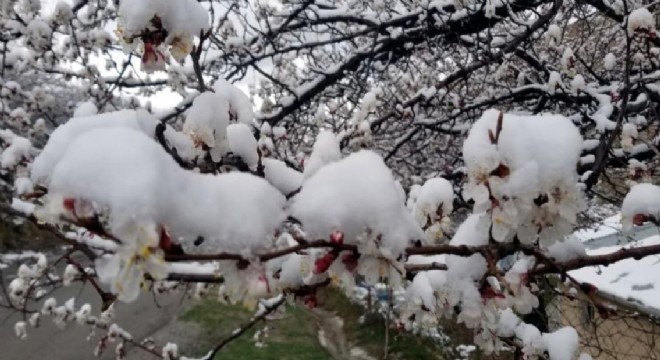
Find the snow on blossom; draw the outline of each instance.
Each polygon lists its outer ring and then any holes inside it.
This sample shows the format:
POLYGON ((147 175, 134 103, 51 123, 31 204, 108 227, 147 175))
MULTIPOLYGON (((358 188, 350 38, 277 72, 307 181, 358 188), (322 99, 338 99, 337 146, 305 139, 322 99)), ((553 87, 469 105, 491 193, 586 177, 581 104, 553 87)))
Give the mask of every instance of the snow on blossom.
POLYGON ((86 101, 79 104, 73 114, 73 117, 83 117, 96 115, 98 113, 98 109, 94 103, 90 101, 86 101))
POLYGON ((210 148, 211 155, 214 161, 218 161, 228 151, 227 136, 227 127, 229 124, 229 103, 227 99, 211 92, 204 92, 195 98, 183 124, 183 132, 189 135, 197 145, 203 144, 210 148))
POLYGON ((586 249, 582 241, 577 236, 569 235, 562 240, 556 242, 547 248, 547 252, 549 256, 560 262, 564 262, 568 261, 585 256, 586 256, 586 249))
POLYGON ((32 145, 28 139, 14 134, 11 130, 0 130, 0 138, 7 146, 0 151, 0 168, 12 168, 19 164, 20 162, 28 159, 31 157, 32 145))
MULTIPOLYGON (((468 257, 453 255, 447 255, 446 260, 448 278, 452 281, 477 281, 484 275, 487 269, 487 262, 481 254, 474 254, 468 257)), ((484 215, 471 214, 458 228, 454 236, 450 241, 449 245, 457 245, 480 246, 488 244, 488 239, 487 232, 483 231, 484 215)))
POLYGON ((44 21, 38 18, 35 18, 28 23, 26 30, 26 35, 28 40, 28 44, 37 50, 41 50, 45 48, 49 45, 52 32, 50 26, 44 21))
POLYGON ((178 346, 174 343, 168 342, 162 349, 162 356, 164 360, 176 360, 178 357, 178 346))
POLYGON ((554 94, 556 90, 561 89, 565 88, 564 87, 560 73, 555 71, 552 71, 549 76, 547 87, 549 93, 554 94))
POLYGON ((128 128, 117 127, 91 130, 75 138, 54 165, 53 174, 44 174, 51 179, 49 186, 52 196, 58 194, 66 198, 74 199, 74 205, 80 202, 88 202, 96 213, 108 212, 111 232, 120 238, 124 228, 130 229, 137 224, 155 224, 168 226, 173 238, 180 241, 193 240, 201 236, 205 239, 200 249, 215 251, 249 251, 268 247, 274 231, 284 219, 285 197, 264 179, 244 173, 230 173, 217 176, 188 172, 180 168, 161 146, 141 132, 128 128))
POLYGON ((542 335, 542 339, 548 352, 550 360, 570 360, 574 359, 579 345, 578 333, 573 327, 567 326, 550 333, 546 333, 542 335))
POLYGON ((305 178, 309 178, 316 173, 319 169, 328 164, 337 161, 341 159, 341 153, 338 139, 332 132, 325 130, 319 131, 319 133, 313 146, 312 152, 309 158, 305 160, 303 173, 305 178))
POLYGON ((284 210, 286 199, 278 190, 262 178, 245 173, 233 172, 216 176, 183 172, 183 182, 171 197, 164 223, 169 225, 173 238, 186 239, 189 243, 201 236, 205 239, 202 244, 188 250, 195 251, 217 252, 224 251, 238 253, 264 250, 272 246, 275 232, 286 218, 284 210))
POLYGON ((577 212, 582 208, 582 197, 577 185, 576 165, 581 155, 582 139, 577 127, 567 118, 555 115, 526 116, 501 113, 495 110, 487 110, 472 127, 463 147, 464 159, 468 169, 469 181, 465 188, 465 197, 475 200, 475 212, 489 212, 493 229, 493 237, 499 241, 511 241, 516 234, 522 243, 530 243, 538 238, 547 246, 569 234, 575 221, 577 212))
MULTIPOLYGON (((243 123, 241 124, 251 125, 254 119, 254 115, 252 102, 245 93, 236 86, 223 79, 218 79, 213 86, 213 90, 218 96, 227 100, 229 105, 230 123, 243 123)), ((276 137, 280 137, 276 133, 276 128, 273 128, 273 133, 276 137)))
POLYGON ((62 278, 64 287, 65 286, 70 286, 79 274, 79 272, 76 266, 72 264, 68 264, 65 268, 62 278))
POLYGON ((604 66, 606 70, 610 71, 613 70, 616 65, 616 62, 617 60, 615 55, 611 53, 609 53, 604 57, 603 62, 603 66, 604 66))
POLYGON ((14 181, 14 190, 17 196, 18 195, 22 195, 26 194, 31 193, 34 191, 34 187, 32 182, 28 177, 22 176, 18 176, 14 181))
POLYGON ((415 200, 413 213, 418 224, 424 228, 429 241, 437 241, 443 236, 449 225, 449 216, 453 209, 453 201, 454 195, 452 183, 443 178, 433 178, 426 181, 422 187, 415 193, 415 200))
MULTIPOLYGON (((50 176, 49 188, 52 193, 58 193, 67 198, 92 201, 94 208, 99 212, 106 208, 110 210, 110 222, 113 232, 125 225, 154 219, 161 220, 157 216, 166 205, 159 189, 167 190, 167 176, 176 173, 179 169, 177 164, 157 143, 138 131, 118 127, 93 130, 75 138, 63 153, 60 160, 56 163, 50 176)), ((43 154, 49 155, 45 149, 43 154)), ((34 177, 36 169, 32 169, 34 177)))
MULTIPOLYGON (((75 117, 55 129, 50 136, 48 141, 39 155, 34 160, 31 172, 31 178, 35 183, 47 186, 54 167, 58 163, 69 147, 78 136, 93 130, 103 128, 126 128, 139 131, 153 138, 158 121, 155 117, 144 110, 122 110, 85 117, 75 117)), ((165 136, 170 143, 177 148, 179 155, 186 158, 191 154, 192 142, 185 135, 175 132, 170 126, 165 129, 165 136)))
POLYGON ((370 151, 360 151, 340 160, 320 168, 314 175, 305 181, 299 194, 294 197, 290 209, 292 215, 301 221, 306 232, 317 238, 327 238, 336 230, 343 232, 346 243, 362 245, 377 240, 382 243, 382 248, 387 249, 393 254, 400 254, 411 241, 423 239, 424 235, 402 202, 392 174, 380 156, 370 151))
POLYGON ((627 22, 627 31, 629 36, 633 36, 635 32, 642 31, 646 32, 650 32, 655 31, 655 19, 653 15, 646 7, 642 7, 636 9, 632 11, 628 17, 627 22))
POLYGON ((134 37, 139 35, 145 30, 153 28, 152 20, 156 17, 158 17, 164 29, 168 32, 168 36, 173 39, 174 37, 199 36, 200 32, 209 28, 209 18, 208 11, 200 4, 196 1, 192 0, 150 0, 140 1, 122 0, 118 10, 122 28, 122 35, 126 38, 134 37))
POLYGON ((628 231, 632 229, 633 225, 639 225, 649 217, 660 219, 660 186, 646 183, 641 183, 633 186, 624 199, 621 212, 622 218, 623 230, 628 231))
POLYGON ((583 76, 579 74, 577 74, 571 81, 570 86, 571 84, 571 89, 575 92, 581 91, 584 90, 585 86, 585 80, 583 76))
POLYGON ((637 126, 633 123, 626 123, 622 125, 621 136, 621 146, 624 151, 631 152, 633 151, 635 139, 638 137, 638 133, 637 126))
POLYGON ((301 187, 303 180, 303 174, 300 172, 288 166, 282 161, 270 158, 263 158, 262 160, 264 167, 264 173, 265 179, 284 194, 290 194, 297 190, 301 187))
POLYGON ((15 322, 14 329, 15 333, 18 338, 23 340, 27 338, 27 323, 24 321, 20 321, 16 323, 15 322))
POLYGON ((426 273, 427 272, 419 272, 413 279, 412 283, 406 289, 406 298, 410 303, 418 306, 422 305, 431 311, 435 311, 436 305, 436 300, 434 290, 426 273))

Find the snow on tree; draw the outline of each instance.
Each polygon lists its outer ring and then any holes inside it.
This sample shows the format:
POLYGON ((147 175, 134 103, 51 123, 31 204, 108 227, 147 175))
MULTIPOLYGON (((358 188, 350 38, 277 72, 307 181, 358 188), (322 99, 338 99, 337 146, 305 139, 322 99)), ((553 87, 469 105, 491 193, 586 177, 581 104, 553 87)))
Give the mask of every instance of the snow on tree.
MULTIPOLYGON (((406 303, 397 309, 397 324, 408 330, 431 329, 441 317, 450 317, 474 331, 474 342, 486 352, 500 351, 505 345, 518 348, 526 358, 577 359, 578 333, 570 327, 544 334, 524 316, 540 306, 540 278, 560 278, 584 289, 567 271, 657 254, 660 248, 650 245, 591 257, 571 235, 586 207, 599 197, 618 204, 624 194, 615 199, 600 190, 612 184, 611 175, 631 174, 630 189, 620 208, 625 228, 660 219, 660 188, 652 183, 660 142, 656 110, 660 97, 656 60, 660 46, 655 27, 656 4, 638 1, 563 0, 515 1, 294 1, 278 3, 257 0, 236 2, 179 0, 46 2, 21 0, 0 2, 0 170, 2 189, 11 199, 0 204, 0 212, 56 234, 72 253, 80 253, 86 261, 70 261, 60 276, 62 287, 80 282, 98 291, 102 308, 44 296, 56 285, 41 279, 54 277, 55 268, 42 253, 20 265, 0 304, 26 314, 13 328, 18 338, 25 338, 40 318, 51 317, 60 328, 72 322, 108 333, 97 346, 97 354, 117 340, 116 357, 125 356, 124 345, 139 342, 113 320, 114 309, 141 296, 144 282, 164 291, 176 291, 175 283, 219 284, 224 297, 257 308, 251 326, 288 301, 315 307, 318 287, 334 286, 351 295, 357 278, 404 292, 406 303), (55 110, 61 84, 80 89, 78 98, 67 105, 66 121, 55 110), (48 80, 37 85, 18 82, 31 76, 48 80)), ((173 341, 150 353, 164 359, 186 359, 173 341)), ((233 336, 208 353, 211 359, 233 336)))

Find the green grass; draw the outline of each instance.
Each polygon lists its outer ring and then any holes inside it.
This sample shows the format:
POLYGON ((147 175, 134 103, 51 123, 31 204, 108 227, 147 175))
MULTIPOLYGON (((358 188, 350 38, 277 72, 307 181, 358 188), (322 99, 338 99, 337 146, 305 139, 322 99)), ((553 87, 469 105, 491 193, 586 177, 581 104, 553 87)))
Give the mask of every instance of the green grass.
MULTIPOLYGON (((217 354, 215 359, 250 360, 278 360, 282 359, 299 360, 330 360, 331 358, 318 342, 316 323, 310 314, 305 310, 298 307, 287 306, 283 317, 258 324, 249 331, 230 343, 217 354), (270 328, 265 347, 256 347, 253 336, 257 330, 262 329, 266 324, 270 328)), ((230 335, 232 331, 249 321, 254 312, 237 305, 227 305, 211 299, 204 299, 182 315, 182 320, 197 322, 209 335, 199 344, 199 349, 190 349, 201 355, 216 343, 230 335)))
MULTIPOLYGON (((231 343, 219 352, 215 359, 250 360, 301 360, 305 359, 324 360, 332 358, 318 342, 318 330, 316 320, 309 310, 302 305, 292 306, 287 305, 285 314, 280 318, 258 324, 251 330, 231 343), (270 329, 263 348, 255 347, 253 337, 255 331, 262 328, 267 324, 270 329)), ((334 312, 344 320, 343 329, 351 347, 359 347, 375 359, 383 359, 386 335, 385 320, 377 315, 367 316, 364 321, 358 321, 366 310, 359 305, 351 302, 341 293, 332 289, 322 289, 317 296, 322 308, 334 312)), ((450 335, 451 339, 448 343, 404 331, 400 331, 392 324, 389 329, 388 360, 422 360, 460 359, 455 345, 471 343, 473 336, 471 331, 452 321, 443 323, 445 333, 450 335)), ((198 349, 186 349, 200 356, 215 344, 231 334, 233 330, 248 322, 254 312, 243 307, 224 304, 212 299, 203 299, 182 315, 182 320, 196 322, 208 333, 207 338, 201 340, 198 349)), ((499 360, 512 358, 509 352, 496 356, 486 356, 478 350, 470 354, 470 359, 484 359, 499 360)))
MULTIPOLYGON (((384 355, 386 334, 385 319, 378 315, 366 316, 364 321, 360 323, 359 319, 365 312, 364 308, 357 304, 353 303, 342 294, 333 290, 325 289, 319 295, 320 305, 335 312, 344 319, 344 330, 348 339, 355 345, 367 351, 373 358, 382 359, 384 355)), ((389 337, 388 358, 404 360, 423 359, 427 360, 436 359, 454 359, 453 348, 441 343, 437 340, 398 330, 392 325, 389 329, 389 337)))

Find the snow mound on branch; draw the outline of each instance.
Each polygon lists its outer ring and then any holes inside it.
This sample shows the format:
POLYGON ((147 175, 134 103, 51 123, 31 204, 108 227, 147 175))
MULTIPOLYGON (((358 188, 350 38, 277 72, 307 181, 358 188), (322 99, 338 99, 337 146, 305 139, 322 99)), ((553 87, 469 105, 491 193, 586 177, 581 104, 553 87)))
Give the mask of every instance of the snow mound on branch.
MULTIPOLYGON (((248 97, 238 88, 224 80, 219 80, 213 85, 214 92, 204 92, 196 97, 186 117, 182 131, 192 138, 196 145, 205 145, 210 148, 212 159, 217 162, 229 151, 230 144, 228 140, 228 127, 236 123, 246 126, 251 124, 254 118, 252 105, 248 97)), ((242 134, 245 130, 239 130, 242 134)), ((256 144, 254 151, 256 155, 256 144)))
POLYGON ((411 285, 406 288, 405 296, 407 301, 415 305, 422 305, 431 311, 435 311, 436 305, 436 299, 433 287, 426 272, 419 272, 414 278, 411 285))
POLYGON ((273 234, 286 216, 283 210, 286 202, 284 196, 264 179, 243 173, 233 173, 214 176, 185 171, 153 140, 139 131, 125 127, 113 127, 91 130, 76 137, 53 165, 52 174, 48 174, 51 194, 88 202, 96 213, 108 212, 111 231, 120 238, 131 225, 154 224, 167 226, 174 238, 180 241, 195 240, 200 236, 205 239, 201 249, 208 251, 246 252, 264 249, 271 245, 273 234))
POLYGON ((85 102, 80 103, 76 109, 73 114, 73 117, 79 117, 96 115, 98 112, 98 110, 95 104, 89 101, 85 102))
POLYGON ((61 159, 54 164, 49 188, 50 192, 61 194, 66 198, 83 199, 93 202, 93 206, 99 211, 109 208, 111 227, 117 229, 132 221, 139 223, 155 220, 157 223, 162 221, 161 211, 166 205, 166 183, 177 177, 179 168, 172 158, 155 142, 140 132, 125 128, 118 127, 93 130, 75 138, 61 155, 61 159))
MULTIPOLYGON (((139 131, 150 137, 154 136, 158 120, 145 110, 123 110, 119 111, 89 116, 71 118, 68 122, 54 130, 42 151, 34 161, 31 174, 33 182, 48 186, 50 176, 54 167, 58 163, 73 141, 79 136, 85 133, 96 129, 121 127, 139 131)), ((164 135, 173 146, 177 148, 179 155, 185 158, 193 157, 194 153, 192 143, 187 137, 174 131, 171 127, 167 127, 164 135)))
POLYGON ((320 168, 332 162, 338 161, 341 157, 340 145, 336 136, 332 132, 325 130, 319 131, 319 133, 313 146, 312 152, 309 158, 305 161, 304 174, 305 178, 308 178, 315 174, 320 168))
POLYGON ((439 212, 444 216, 449 215, 453 209, 453 202, 454 194, 452 184, 444 178, 434 178, 427 180, 416 195, 416 203, 415 201, 416 214, 425 215, 435 214, 439 212))
POLYGON ((402 202, 392 174, 379 155, 370 151, 361 151, 350 155, 344 159, 325 166, 318 170, 315 175, 305 181, 299 194, 294 198, 290 208, 292 215, 301 221, 305 230, 313 237, 328 238, 332 232, 338 230, 343 232, 347 243, 364 245, 382 235, 382 249, 387 249, 393 254, 400 254, 411 241, 423 239, 424 235, 402 202), (366 229, 371 231, 370 237, 366 229))
POLYGON ((558 241, 552 245, 548 247, 547 252, 549 256, 553 258, 560 263, 569 261, 578 258, 582 257, 586 255, 586 249, 584 245, 580 239, 576 236, 570 235, 562 241, 558 241))
MULTIPOLYGON (((447 272, 451 281, 455 281, 470 280, 475 281, 480 279, 485 273, 487 269, 486 261, 482 255, 478 254, 474 254, 468 257, 464 257, 455 255, 446 255, 447 272)), ((454 245, 480 246, 488 244, 488 237, 482 229, 484 220, 482 215, 471 214, 459 227, 449 244, 454 245)))
POLYGON ((656 219, 660 219, 660 186, 658 186, 646 183, 642 183, 633 186, 628 193, 625 198, 622 205, 622 222, 624 230, 630 230, 635 222, 644 220, 643 217, 652 217, 656 219), (641 215, 642 219, 636 219, 636 215, 641 215))
POLYGON ((254 119, 254 115, 252 103, 248 97, 237 87, 223 79, 219 79, 214 83, 213 88, 217 95, 227 100, 229 105, 230 122, 236 122, 251 125, 254 119))
POLYGON ((222 156, 227 152, 227 127, 229 124, 229 103, 227 99, 210 92, 206 92, 197 96, 194 100, 183 125, 183 132, 189 135, 196 144, 202 143, 211 149, 211 154, 214 161, 219 161, 222 156))
POLYGON ((579 339, 577 332, 573 327, 567 326, 550 333, 544 333, 542 336, 542 340, 548 352, 550 360, 570 360, 574 359, 578 346, 579 339))
POLYGON ((138 1, 130 0, 123 0, 119 6, 118 13, 122 23, 124 35, 128 37, 137 36, 144 30, 152 27, 150 22, 155 16, 159 17, 165 30, 167 30, 169 37, 180 36, 198 36, 202 30, 208 29, 209 25, 209 20, 208 11, 200 4, 194 0, 142 0, 138 1))
POLYGON ((0 151, 0 168, 6 169, 7 168, 12 168, 19 164, 22 161, 30 158, 32 147, 30 140, 20 136, 16 135, 10 130, 0 130, 0 140, 9 145, 0 151))
POLYGON ((274 233, 286 217, 284 210, 286 199, 279 191, 262 178, 245 173, 234 172, 215 176, 184 172, 184 186, 176 190, 170 205, 172 210, 168 212, 167 224, 171 226, 172 234, 176 237, 194 240, 200 235, 206 240, 194 251, 205 252, 217 252, 224 251, 236 253, 251 252, 267 249, 274 240, 274 233))
POLYGON ((627 25, 627 31, 630 36, 633 36, 636 31, 644 31, 649 32, 655 30, 655 19, 653 15, 647 8, 642 7, 634 10, 629 14, 627 25))
POLYGON ((241 158, 250 168, 254 168, 258 165, 259 157, 257 150, 257 142, 249 126, 241 123, 237 124, 232 124, 227 127, 227 138, 231 152, 241 157, 241 158))
POLYGON ((269 181, 274 186, 284 194, 290 194, 301 187, 303 180, 303 174, 289 167, 282 161, 269 158, 262 159, 264 170, 265 179, 269 181))

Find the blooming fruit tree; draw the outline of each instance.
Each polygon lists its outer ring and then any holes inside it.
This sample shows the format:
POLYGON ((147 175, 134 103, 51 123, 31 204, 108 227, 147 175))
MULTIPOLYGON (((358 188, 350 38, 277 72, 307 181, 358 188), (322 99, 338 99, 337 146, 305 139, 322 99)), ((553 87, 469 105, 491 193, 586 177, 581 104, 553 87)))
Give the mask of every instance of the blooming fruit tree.
MULTIPOLYGON (((113 321, 114 308, 129 304, 146 291, 176 291, 180 283, 218 284, 224 298, 258 308, 250 327, 287 301, 315 307, 318 287, 336 287, 351 296, 359 279, 369 285, 384 284, 405 294, 405 303, 397 309, 396 325, 410 331, 431 328, 443 317, 454 319, 474 331, 474 342, 488 353, 514 346, 524 358, 578 359, 578 333, 568 326, 545 334, 524 318, 539 306, 539 281, 552 277, 567 283, 567 297, 578 289, 604 309, 592 296, 595 289, 572 278, 570 270, 660 253, 660 246, 645 246, 591 257, 571 234, 595 196, 618 202, 599 191, 613 173, 630 170, 632 188, 621 205, 624 228, 660 219, 660 187, 651 184, 658 143, 658 42, 653 4, 629 1, 345 1, 239 2, 179 0, 39 2, 38 0, 0 1, 2 55, 0 156, 3 184, 12 197, 0 210, 13 218, 34 223, 66 244, 62 274, 40 254, 20 265, 0 304, 25 314, 14 330, 24 338, 43 316, 63 327, 74 322, 107 332, 96 351, 115 341, 120 359, 128 342, 164 359, 184 359, 174 342, 146 347, 113 321), (97 290, 100 307, 49 297, 50 290, 79 281, 97 290), (55 82, 75 85, 84 99, 70 116, 55 118, 55 82), (47 80, 37 85, 21 84, 23 72, 47 80), (153 105, 162 99, 179 99, 179 104, 153 105)), ((210 360, 228 341, 224 341, 205 356, 210 360)))

